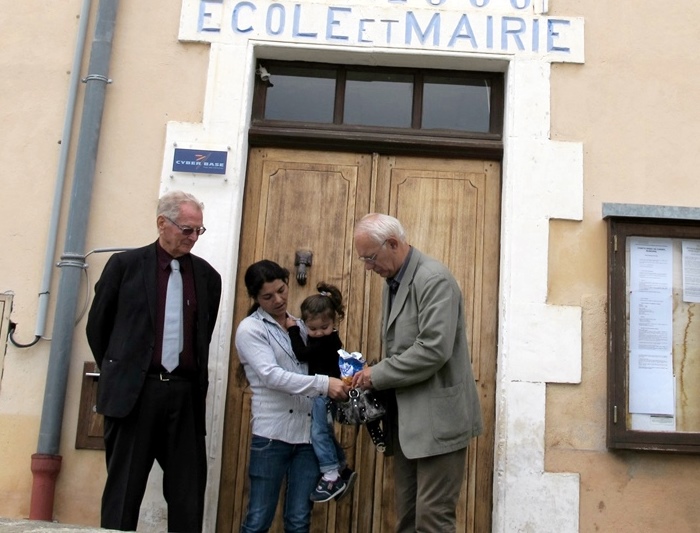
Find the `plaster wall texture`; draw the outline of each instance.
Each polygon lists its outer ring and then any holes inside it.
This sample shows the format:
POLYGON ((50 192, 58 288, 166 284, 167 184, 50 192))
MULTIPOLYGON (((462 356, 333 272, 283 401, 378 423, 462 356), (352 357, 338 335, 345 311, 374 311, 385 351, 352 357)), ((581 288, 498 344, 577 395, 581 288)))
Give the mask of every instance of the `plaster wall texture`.
MULTIPOLYGON (((200 44, 192 26, 199 3, 156 0, 146 3, 120 2, 108 85, 86 249, 139 246, 155 239, 155 206, 160 193, 175 188, 188 189, 204 201, 207 232, 194 249, 221 271, 225 283, 221 311, 211 350, 208 442, 209 450, 208 531, 215 520, 237 256, 253 76, 257 58, 302 59, 383 65, 495 70, 506 72, 497 411, 493 530, 543 532, 689 530, 700 518, 690 498, 700 467, 693 457, 609 453, 605 447, 606 273, 602 202, 696 205, 693 173, 698 163, 684 140, 696 138, 700 114, 689 95, 697 92, 698 59, 688 53, 699 44, 694 26, 700 7, 690 2, 653 9, 630 0, 611 3, 565 0, 535 3, 534 12, 575 18, 576 34, 582 40, 574 63, 555 63, 545 54, 457 53, 446 49, 418 52, 409 48, 288 42, 259 35, 200 44), (169 171, 175 146, 229 150, 229 168, 225 177, 176 175, 169 171), (661 491, 672 496, 663 510, 653 505, 661 491)), ((2 127, 0 131, 3 195, 0 222, 8 231, 0 261, 0 292, 14 292, 13 321, 18 322, 17 338, 28 343, 33 332, 52 195, 80 2, 24 2, 21 14, 16 3, 0 0, 0 31, 9 45, 0 48, 0 68, 13 75, 0 77, 2 127)), ((8 345, 0 387, 0 516, 27 517, 31 489, 30 456, 36 448, 53 316, 49 314, 47 338, 27 350, 8 345)), ((82 364, 91 358, 84 336, 84 318, 77 316, 61 445, 63 464, 56 492, 56 520, 96 526, 104 474, 103 453, 74 449, 82 364)), ((157 468, 150 479, 139 530, 162 531, 164 511, 157 468)), ((84 285, 86 301, 109 254, 90 255, 84 285)), ((400 3, 357 2, 351 4, 380 15, 400 3)), ((61 222, 65 225, 73 163, 70 159, 61 222)), ((439 10, 448 13, 457 6, 447 1, 439 10)), ((59 232, 58 254, 65 237, 59 232)))
MULTIPOLYGON (((33 339, 37 317, 37 296, 40 288, 59 153, 66 103, 82 1, 77 0, 47 4, 31 1, 21 6, 2 0, 0 24, 4 42, 0 55, 2 100, 0 118, 5 125, 0 132, 0 159, 3 165, 0 222, 7 230, 0 261, 0 291, 14 294, 12 320, 18 324, 15 340, 27 344, 33 339)), ((120 2, 104 114, 86 249, 138 246, 156 240, 155 218, 166 121, 173 119, 201 121, 209 46, 177 45, 179 11, 166 2, 141 4, 120 2)), ((31 455, 36 452, 60 269, 53 268, 49 314, 43 340, 25 350, 8 343, 0 388, 0 516, 27 518, 32 486, 31 455)), ((74 449, 83 362, 93 360, 84 336, 84 306, 109 254, 89 255, 77 312, 60 447, 62 465, 55 492, 54 519, 66 523, 99 525, 99 504, 105 477, 104 453, 74 449)), ((84 86, 80 83, 68 166, 54 262, 59 259, 65 239, 64 230, 69 204, 84 86)), ((154 473, 143 513, 147 523, 163 524, 158 473, 154 473)), ((93 2, 81 77, 86 75, 97 3, 93 2)))
POLYGON ((552 65, 552 139, 581 141, 583 148, 584 172, 584 216, 581 224, 555 220, 551 223, 548 298, 549 303, 582 306, 582 377, 580 385, 553 384, 547 385, 545 452, 545 467, 548 472, 580 472, 580 531, 697 531, 700 515, 695 496, 700 464, 696 456, 639 452, 610 452, 606 447, 607 280, 606 227, 601 217, 603 202, 686 207, 698 207, 700 195, 694 183, 699 162, 693 142, 698 135, 700 112, 691 95, 698 92, 700 60, 694 52, 700 41, 691 21, 700 16, 700 6, 692 2, 673 3, 660 9, 627 1, 610 3, 563 1, 549 3, 552 11, 570 16, 586 16, 586 61, 584 65, 552 65))

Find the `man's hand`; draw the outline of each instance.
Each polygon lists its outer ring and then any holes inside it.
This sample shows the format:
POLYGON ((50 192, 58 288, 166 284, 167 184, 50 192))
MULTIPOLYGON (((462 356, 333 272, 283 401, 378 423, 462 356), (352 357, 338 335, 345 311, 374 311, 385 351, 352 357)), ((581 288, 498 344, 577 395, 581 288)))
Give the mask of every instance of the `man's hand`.
POLYGON ((371 367, 367 367, 353 375, 352 384, 352 388, 360 388, 364 390, 370 389, 372 388, 371 373, 371 367))
POLYGON ((335 400, 340 400, 344 401, 348 399, 348 395, 349 387, 346 385, 339 379, 330 376, 327 396, 335 400))

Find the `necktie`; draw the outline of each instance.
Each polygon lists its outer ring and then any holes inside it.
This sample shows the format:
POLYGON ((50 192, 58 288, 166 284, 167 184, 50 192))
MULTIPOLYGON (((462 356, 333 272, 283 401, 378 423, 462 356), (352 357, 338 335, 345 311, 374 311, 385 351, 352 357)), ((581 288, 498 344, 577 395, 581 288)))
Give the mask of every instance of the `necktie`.
POLYGON ((164 320, 162 355, 162 365, 168 372, 172 372, 179 364, 179 355, 183 347, 183 319, 182 312, 183 292, 182 279, 180 271, 180 265, 177 259, 171 260, 171 271, 167 286, 164 320))
POLYGON ((388 278, 386 281, 388 285, 389 289, 389 308, 391 309, 394 299, 399 287, 400 282, 392 278, 388 278))
POLYGON ((392 278, 388 278, 386 282, 387 282, 390 291, 392 295, 395 295, 398 290, 400 283, 400 282, 392 278))

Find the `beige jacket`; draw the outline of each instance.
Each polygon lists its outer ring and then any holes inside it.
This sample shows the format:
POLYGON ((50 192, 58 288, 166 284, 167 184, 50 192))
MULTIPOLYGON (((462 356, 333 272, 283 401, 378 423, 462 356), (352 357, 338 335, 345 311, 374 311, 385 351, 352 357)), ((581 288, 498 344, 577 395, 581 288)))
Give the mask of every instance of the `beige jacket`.
POLYGON ((409 459, 439 455, 466 447, 471 439, 482 432, 482 419, 478 395, 469 356, 462 294, 456 280, 445 266, 414 248, 389 315, 388 310, 388 287, 383 292, 383 324, 384 358, 372 368, 372 385, 378 390, 395 389, 398 409, 399 440, 404 454, 409 459))

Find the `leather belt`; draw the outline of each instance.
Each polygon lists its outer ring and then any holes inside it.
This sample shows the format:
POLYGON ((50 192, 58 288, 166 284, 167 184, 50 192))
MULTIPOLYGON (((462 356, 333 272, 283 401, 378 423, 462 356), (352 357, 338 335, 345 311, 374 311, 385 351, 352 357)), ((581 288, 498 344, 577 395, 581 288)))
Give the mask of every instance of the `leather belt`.
POLYGON ((190 382, 194 381, 193 379, 177 375, 172 374, 167 372, 161 372, 159 373, 151 373, 147 374, 147 377, 153 379, 157 379, 164 382, 173 381, 183 381, 190 382))

